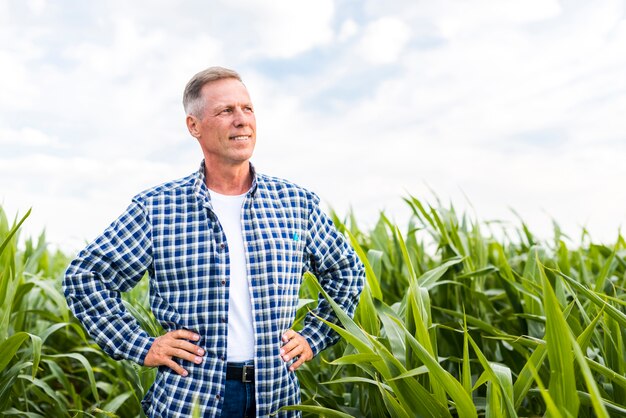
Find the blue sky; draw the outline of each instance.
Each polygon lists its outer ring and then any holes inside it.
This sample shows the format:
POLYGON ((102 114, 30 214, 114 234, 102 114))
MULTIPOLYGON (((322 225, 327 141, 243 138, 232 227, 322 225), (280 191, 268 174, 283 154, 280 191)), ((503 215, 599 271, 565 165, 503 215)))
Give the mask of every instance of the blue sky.
POLYGON ((197 169, 201 156, 199 147, 186 131, 181 103, 182 88, 193 74, 210 65, 228 66, 241 72, 257 109, 258 137, 254 163, 261 172, 291 179, 317 192, 327 204, 343 214, 352 206, 363 225, 371 225, 381 209, 403 224, 409 213, 401 199, 409 194, 433 202, 432 192, 483 220, 502 220, 515 224, 514 208, 538 234, 550 237, 552 218, 576 241, 584 225, 598 241, 613 242, 626 214, 626 193, 622 193, 626 170, 626 3, 622 1, 442 1, 438 2, 329 0, 314 1, 115 1, 99 2, 27 0, 0 0, 0 200, 10 216, 34 207, 25 232, 36 235, 45 227, 50 241, 69 251, 77 250, 109 224, 139 191, 167 180, 184 176, 197 169))

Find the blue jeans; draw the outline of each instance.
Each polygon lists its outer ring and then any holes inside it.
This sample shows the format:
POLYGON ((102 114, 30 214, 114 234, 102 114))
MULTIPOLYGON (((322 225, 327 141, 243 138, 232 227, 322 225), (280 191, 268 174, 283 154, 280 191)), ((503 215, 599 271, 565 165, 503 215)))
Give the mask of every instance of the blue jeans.
POLYGON ((244 383, 238 380, 225 380, 225 386, 224 401, 221 416, 225 418, 250 418, 255 417, 256 406, 255 399, 255 388, 254 383, 244 383))

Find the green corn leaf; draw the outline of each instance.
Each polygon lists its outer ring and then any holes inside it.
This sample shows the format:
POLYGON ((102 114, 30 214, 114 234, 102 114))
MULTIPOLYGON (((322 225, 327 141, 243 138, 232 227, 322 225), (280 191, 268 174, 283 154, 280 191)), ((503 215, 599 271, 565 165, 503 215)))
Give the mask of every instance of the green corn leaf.
POLYGON ((596 327, 598 323, 603 316, 604 310, 604 306, 593 320, 589 324, 582 333, 578 336, 577 341, 583 351, 586 351, 586 349, 589 345, 593 336, 596 327))
MULTIPOLYGON (((489 266, 467 273, 461 274, 456 276, 456 279, 465 279, 487 275, 491 273, 497 272, 499 270, 495 267, 493 266, 489 266)), ((461 261, 464 259, 458 258, 454 259, 452 259, 452 261, 456 261, 457 260, 461 261)), ((422 283, 423 286, 427 287, 426 285, 422 283)), ((458 263, 453 263, 456 264, 458 263)))
POLYGON ((483 371, 474 384, 473 389, 472 387, 473 392, 483 385, 488 383, 494 377, 490 374, 490 370, 486 371, 483 371))
POLYGON ((431 355, 435 354, 429 331, 431 324, 430 300, 427 290, 419 287, 415 285, 411 285, 408 290, 407 297, 407 316, 408 318, 407 323, 414 327, 415 327, 415 335, 421 344, 425 346, 431 355))
POLYGON ((366 378, 362 377, 343 377, 345 378, 336 379, 331 381, 325 382, 320 383, 326 385, 341 383, 365 383, 371 385, 377 386, 381 385, 385 390, 392 391, 392 388, 388 385, 382 383, 373 379, 366 378))
POLYGON ((49 418, 35 412, 21 411, 13 407, 3 411, 3 415, 7 416, 11 416, 13 415, 21 417, 36 418, 49 418))
POLYGON ((569 332, 568 334, 576 360, 587 387, 595 415, 601 418, 608 418, 609 414, 604 405, 602 397, 594 377, 591 371, 586 359, 583 354, 573 335, 569 332))
POLYGON ((17 351, 22 345, 25 340, 29 338, 29 334, 25 332, 20 332, 11 336, 7 339, 0 343, 0 371, 4 370, 15 355, 17 351))
MULTIPOLYGON (((608 413, 609 411, 610 416, 622 417, 626 416, 626 407, 624 404, 620 405, 603 399, 602 402, 603 405, 606 409, 608 413)), ((581 404, 588 406, 593 406, 592 396, 585 392, 579 391, 578 393, 581 400, 581 404)))
POLYGON ((352 246, 365 267, 366 279, 367 283, 371 290, 373 297, 383 301, 383 296, 378 279, 369 261, 369 259, 355 237, 348 231, 346 231, 350 240, 352 246))
POLYGON ((462 367, 461 376, 462 384, 467 394, 471 396, 472 391, 471 374, 471 366, 469 356, 469 344, 467 324, 466 317, 464 313, 463 324, 463 352, 462 367))
POLYGON ((402 257, 407 268, 409 277, 409 285, 418 285, 417 277, 416 272, 414 268, 406 246, 401 233, 398 227, 394 227, 394 235, 396 239, 400 246, 402 257))
POLYGON ((568 415, 574 417, 578 416, 579 402, 576 389, 576 382, 571 340, 570 341, 571 332, 559 307, 560 305, 549 281, 540 267, 540 272, 543 282, 544 306, 546 313, 546 333, 545 337, 551 373, 549 385, 549 392, 559 410, 563 411, 568 415))
POLYGON ((546 405, 548 416, 552 418, 564 418, 560 411, 552 397, 549 391, 544 386, 542 381, 535 368, 530 364, 529 369, 532 374, 539 389, 539 391, 546 405))
POLYGON ((595 292, 587 288, 583 285, 559 271, 548 269, 563 279, 576 290, 599 308, 604 308, 607 314, 609 315, 621 325, 619 326, 626 328, 626 315, 605 301, 595 292))
POLYGON ((351 415, 338 411, 320 406, 310 405, 291 405, 282 407, 277 411, 298 411, 309 412, 317 414, 317 416, 322 416, 332 418, 353 418, 351 415))
POLYGON ((448 394, 455 402, 457 410, 461 416, 468 417, 476 417, 476 411, 471 398, 460 383, 442 367, 439 363, 404 327, 397 318, 391 318, 405 334, 407 340, 419 358, 429 370, 430 374, 445 390, 448 394))
POLYGON ((109 413, 116 413, 119 408, 132 396, 132 392, 124 392, 106 403, 102 408, 105 411, 109 413))
POLYGON ((410 206, 413 211, 414 215, 419 219, 425 219, 428 224, 433 228, 436 228, 436 224, 422 203, 415 197, 411 197, 410 199, 404 199, 410 206))
POLYGON ((406 372, 406 370, 399 361, 387 350, 385 346, 370 337, 376 350, 381 356, 384 361, 373 364, 385 380, 391 387, 405 410, 416 411, 420 414, 426 416, 450 416, 450 413, 443 402, 442 404, 437 397, 430 392, 414 379, 391 380, 392 377, 406 372))
POLYGON ((47 382, 41 379, 35 378, 30 377, 32 376, 26 375, 19 375, 18 378, 25 380, 32 384, 34 386, 42 390, 45 394, 48 397, 55 402, 57 407, 61 407, 65 405, 63 398, 59 396, 57 392, 50 387, 47 382))
POLYGON ((601 375, 605 378, 621 388, 621 389, 626 391, 626 377, 607 367, 587 358, 586 358, 589 368, 593 370, 601 375))
MULTIPOLYGON (((66 327, 70 328, 78 334, 84 337, 83 329, 79 325, 75 323, 65 322, 59 322, 50 325, 44 330, 38 334, 44 344, 45 344, 47 339, 53 334, 61 329, 66 328, 66 327)), ((84 341, 87 339, 83 338, 82 340, 84 341)))
POLYGON ((32 376, 34 379, 37 373, 41 357, 42 347, 42 339, 38 336, 31 334, 29 334, 31 341, 33 363, 32 370, 32 376))
POLYGON ((355 319, 368 334, 378 336, 380 331, 380 326, 374 303, 369 286, 366 283, 361 293, 359 303, 355 312, 355 319))
POLYGON ((595 292, 602 292, 604 288, 605 282, 608 277, 612 267, 615 257, 616 252, 617 248, 614 248, 607 260, 605 262, 596 278, 595 285, 595 289, 594 287, 595 292))
POLYGON ((56 379, 55 387, 62 387, 66 393, 70 394, 75 391, 68 375, 57 362, 50 360, 44 360, 42 361, 50 370, 50 380, 56 379))
POLYGON ((508 388, 508 383, 504 384, 502 380, 494 370, 493 371, 492 363, 488 361, 484 354, 472 337, 468 333, 468 339, 478 359, 484 370, 483 376, 481 376, 473 387, 476 388, 485 381, 491 382, 491 384, 496 384, 500 386, 500 392, 502 396, 500 398, 504 403, 508 416, 513 417, 517 417, 513 403, 514 405, 513 392, 515 391, 508 388))
MULTIPOLYGON (((374 273, 374 277, 376 277, 378 282, 382 276, 382 263, 384 255, 384 252, 379 250, 374 249, 370 249, 367 253, 367 257, 370 264, 374 273)), ((382 296, 382 290, 381 293, 382 296)))
POLYGON ((439 266, 432 269, 426 272, 421 276, 417 280, 420 286, 424 288, 429 289, 435 286, 438 280, 453 266, 463 262, 463 258, 457 257, 449 260, 439 266))
POLYGON ((7 409, 10 401, 11 401, 11 394, 13 390, 13 387, 21 371, 29 367, 32 367, 32 362, 28 361, 24 361, 22 362, 18 362, 8 369, 3 370, 0 374, 0 411, 3 411, 7 409))
POLYGON ((526 396, 533 382, 534 378, 532 370, 538 370, 542 365, 547 355, 546 343, 542 343, 537 346, 519 374, 513 388, 515 404, 515 409, 519 408, 526 396))
POLYGON ((490 417, 517 416, 509 410, 510 400, 513 399, 513 388, 511 371, 508 367, 495 363, 490 363, 491 370, 495 376, 497 381, 489 381, 488 386, 486 417, 490 417))
POLYGON ((21 226, 30 215, 32 210, 32 208, 31 207, 26 213, 20 220, 19 222, 10 229, 4 239, 0 245, 0 254, 2 254, 5 249, 8 245, 11 240, 17 232, 21 226))
POLYGON ((65 353, 63 354, 45 355, 44 358, 51 359, 69 358, 80 362, 83 367, 84 372, 87 374, 91 389, 93 395, 96 400, 96 402, 100 402, 99 394, 98 393, 93 369, 91 365, 87 359, 82 355, 78 353, 65 353))
POLYGON ((395 377, 386 380, 392 381, 390 380, 404 379, 410 377, 418 376, 423 375, 430 372, 426 366, 420 366, 413 369, 407 371, 395 377))
POLYGON ((389 342, 391 351, 395 357, 403 364, 406 364, 406 348, 404 334, 401 329, 397 326, 395 322, 391 320, 387 312, 391 311, 390 307, 386 309, 382 308, 382 303, 379 303, 380 319, 383 325, 387 338, 389 342))
MULTIPOLYGON (((65 297, 62 293, 59 287, 55 285, 52 281, 48 280, 39 280, 35 282, 36 286, 43 290, 46 295, 57 307, 61 307, 65 308, 67 304, 65 297)), ((63 322, 70 322, 70 317, 69 310, 63 309, 61 312, 63 322)))
POLYGON ((388 412, 392 418, 410 418, 409 411, 406 411, 399 400, 392 396, 390 392, 384 389, 381 384, 380 389, 381 393, 383 396, 384 403, 388 412))
MULTIPOLYGON (((346 328, 345 330, 337 325, 318 317, 322 321, 334 330, 348 342, 354 345, 360 352, 371 353, 374 349, 381 355, 382 361, 373 364, 384 377, 388 378, 406 371, 398 360, 381 344, 358 328, 355 324, 325 292, 314 277, 311 278, 320 292, 328 301, 346 328), (366 337, 371 342, 367 345, 360 339, 366 337), (348 328, 354 329, 359 336, 354 336, 348 328)), ((421 385, 417 381, 408 379, 389 382, 398 398, 406 408, 427 416, 450 416, 448 409, 440 403, 421 385)))
POLYGON ((363 363, 372 363, 381 360, 381 356, 377 354, 371 353, 360 353, 356 354, 346 355, 330 362, 329 364, 336 365, 349 365, 363 363))
POLYGON ((367 352, 371 351, 371 345, 365 333, 339 306, 327 293, 322 287, 315 276, 308 271, 304 275, 329 303, 338 319, 345 328, 345 332, 339 331, 340 327, 332 327, 338 332, 342 333, 343 336, 361 352, 367 352))

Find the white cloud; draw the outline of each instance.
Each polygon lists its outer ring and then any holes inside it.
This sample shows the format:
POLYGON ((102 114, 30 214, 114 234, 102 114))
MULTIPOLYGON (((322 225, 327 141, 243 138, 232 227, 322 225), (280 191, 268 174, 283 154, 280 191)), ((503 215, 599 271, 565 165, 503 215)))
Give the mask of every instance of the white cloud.
POLYGON ((50 136, 39 130, 27 127, 18 129, 2 129, 0 126, 0 145, 14 145, 18 147, 52 147, 57 148, 61 146, 58 138, 50 136))
MULTIPOLYGON (((0 111, 13 110, 20 110, 28 107, 39 98, 40 92, 28 76, 31 72, 31 63, 37 58, 38 52, 34 46, 29 42, 25 40, 15 41, 19 46, 14 46, 10 48, 4 46, 0 47, 0 68, 2 72, 0 79, 0 91, 2 91, 2 95, 0 95, 0 111)), ((0 29, 0 35, 7 36, 11 36, 8 32, 2 33, 2 29, 0 29)))
POLYGON ((494 27, 504 24, 510 25, 523 24, 541 21, 558 16, 562 10, 558 0, 534 0, 522 2, 511 0, 495 2, 485 0, 472 2, 445 2, 438 5, 436 12, 438 25, 442 35, 449 39, 477 32, 485 32, 494 27))
POLYGON ((415 31, 431 30, 448 38, 453 38, 459 36, 465 36, 474 32, 488 32, 495 26, 504 24, 510 26, 539 22, 558 17, 562 12, 563 8, 559 0, 531 0, 523 2, 515 0, 504 0, 496 2, 488 0, 476 0, 461 2, 454 0, 445 0, 429 3, 409 1, 382 2, 375 0, 367 0, 364 9, 368 15, 374 17, 385 15, 401 16, 407 21, 414 22, 415 31))
POLYGON ((28 0, 27 4, 29 9, 36 15, 40 15, 45 11, 46 7, 46 0, 28 0))
POLYGON ((338 40, 343 42, 353 37, 359 30, 359 25, 352 19, 346 19, 342 24, 338 36, 338 40))
POLYGON ((361 57, 367 62, 375 64, 388 64, 396 61, 405 48, 410 38, 410 28, 405 22, 397 18, 389 17, 384 17, 370 23, 365 27, 362 39, 360 41, 358 48, 361 57))
POLYGON ((154 185, 190 174, 194 168, 184 164, 180 166, 165 163, 151 162, 145 159, 134 159, 128 156, 115 160, 92 158, 54 156, 38 153, 20 157, 0 160, 0 200, 10 216, 17 211, 24 213, 27 208, 32 207, 33 213, 25 230, 29 235, 36 235, 45 228, 51 242, 60 244, 65 250, 74 251, 80 249, 86 239, 92 239, 114 220, 129 203, 135 194, 154 185))
POLYGON ((254 161, 262 172, 290 178, 311 188, 342 213, 352 204, 358 217, 371 222, 383 207, 400 220, 408 213, 400 198, 408 192, 424 198, 430 185, 444 201, 450 198, 463 209, 466 193, 481 218, 510 218, 509 205, 546 236, 552 215, 571 234, 586 222, 595 238, 613 240, 626 203, 619 193, 626 160, 624 109, 626 105, 626 34, 623 3, 610 0, 593 3, 454 1, 424 3, 411 1, 351 3, 333 2, 269 2, 238 0, 231 2, 157 2, 152 8, 136 2, 85 3, 70 16, 63 11, 67 4, 35 2, 30 6, 0 1, 0 111, 0 198, 10 210, 35 206, 30 230, 36 233, 46 226, 51 239, 71 246, 95 235, 123 209, 132 195, 153 184, 188 174, 199 162, 200 150, 186 131, 180 102, 183 86, 194 72, 215 63, 236 68, 244 75, 257 109, 259 140, 254 161))
MULTIPOLYGON (((550 233, 552 216, 569 232, 576 235, 581 225, 588 224, 595 238, 607 241, 613 240, 626 201, 614 193, 625 174, 618 161, 626 157, 624 143, 625 123, 622 115, 626 99, 623 72, 626 65, 620 29, 623 25, 621 5, 607 1, 602 7, 562 11, 556 7, 528 12, 516 21, 526 23, 557 19, 533 28, 508 24, 511 19, 496 15, 487 23, 481 15, 476 23, 469 14, 465 25, 472 29, 463 36, 424 48, 412 48, 397 58, 396 73, 387 72, 361 101, 352 101, 341 113, 323 118, 310 112, 307 120, 307 107, 291 105, 303 113, 294 124, 280 124, 287 131, 305 132, 299 139, 299 155, 308 155, 305 173, 298 174, 300 182, 317 186, 323 197, 340 209, 346 209, 349 201, 359 202, 358 213, 371 218, 379 208, 390 207, 396 213, 404 212, 398 196, 410 191, 424 194, 423 181, 431 185, 445 198, 451 196, 463 206, 464 198, 459 189, 465 190, 481 217, 513 219, 508 207, 514 207, 531 225, 537 225, 543 237, 550 233), (311 134, 297 126, 312 126, 311 134), (587 197, 603 203, 586 203, 587 197), (345 185, 354 185, 347 195, 345 185)), ((358 72, 349 55, 320 78, 330 75, 345 74, 332 80, 338 84, 358 72)), ((298 172, 298 162, 282 163, 275 168, 298 172)))
POLYGON ((333 0, 322 0, 313 2, 305 0, 276 0, 269 2, 258 0, 237 0, 222 3, 224 7, 223 14, 228 17, 226 25, 218 25, 227 30, 226 36, 240 37, 246 40, 243 53, 247 59, 262 58, 290 58, 314 48, 326 45, 332 41, 334 34, 332 28, 335 6, 333 0), (239 30, 238 34, 232 30, 239 30))

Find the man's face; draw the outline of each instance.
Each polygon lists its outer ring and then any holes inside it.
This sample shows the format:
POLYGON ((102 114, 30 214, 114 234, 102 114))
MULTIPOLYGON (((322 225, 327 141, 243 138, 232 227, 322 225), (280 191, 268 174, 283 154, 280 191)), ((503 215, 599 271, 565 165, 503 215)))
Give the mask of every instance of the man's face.
POLYGON ((254 149, 256 138, 256 122, 252 104, 246 88, 241 82, 233 78, 228 78, 211 82, 205 85, 201 91, 204 102, 204 109, 200 118, 188 117, 187 123, 191 134, 198 139, 204 154, 207 166, 235 166, 247 162, 251 157, 254 149))

